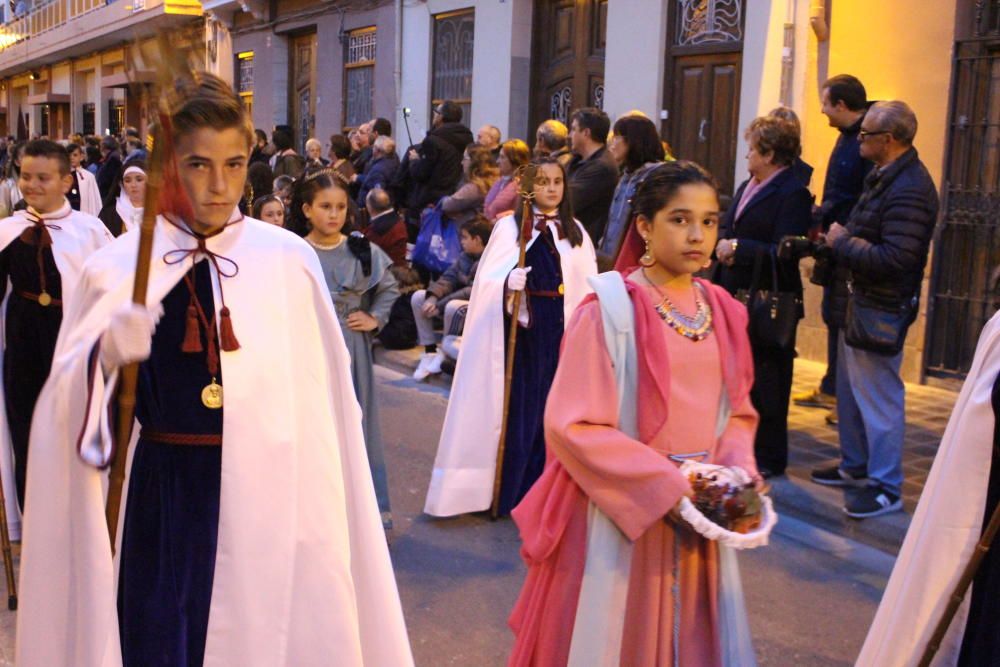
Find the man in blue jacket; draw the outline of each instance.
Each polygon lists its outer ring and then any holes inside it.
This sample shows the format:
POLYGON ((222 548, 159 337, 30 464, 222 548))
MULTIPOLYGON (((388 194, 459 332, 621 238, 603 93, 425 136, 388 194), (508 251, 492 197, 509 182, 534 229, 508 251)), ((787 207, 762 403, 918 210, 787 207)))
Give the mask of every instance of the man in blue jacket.
POLYGON ((837 380, 837 403, 842 461, 838 465, 812 470, 811 478, 815 483, 848 488, 844 511, 849 516, 860 519, 901 510, 902 452, 905 424, 904 401, 905 388, 899 374, 906 332, 917 316, 921 285, 939 205, 936 187, 912 144, 917 128, 917 117, 905 102, 876 102, 865 116, 858 137, 862 156, 876 164, 846 226, 834 221, 826 235, 826 243, 831 249, 838 267, 837 284, 846 276, 850 304, 839 337, 837 380), (883 333, 891 333, 892 342, 885 343, 883 333))
MULTIPOLYGON (((862 121, 869 106, 866 90, 860 80, 850 75, 837 75, 824 82, 821 91, 821 112, 828 117, 830 126, 838 129, 840 133, 828 163, 821 204, 815 209, 815 223, 824 234, 836 221, 845 225, 862 192, 865 178, 872 168, 872 162, 861 156, 858 138, 862 121)), ((836 380, 838 332, 842 325, 842 316, 846 302, 846 294, 837 293, 827 280, 824 284, 822 315, 828 329, 827 353, 828 363, 826 372, 818 388, 793 396, 793 401, 800 406, 826 408, 830 410, 826 418, 828 423, 836 425, 836 380)), ((833 275, 831 266, 825 274, 833 275)))

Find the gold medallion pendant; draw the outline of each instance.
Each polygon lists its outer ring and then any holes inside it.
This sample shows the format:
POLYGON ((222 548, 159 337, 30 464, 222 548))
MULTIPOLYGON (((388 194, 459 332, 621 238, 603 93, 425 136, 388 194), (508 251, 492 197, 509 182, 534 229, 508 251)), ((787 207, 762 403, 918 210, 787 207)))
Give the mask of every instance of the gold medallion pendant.
POLYGON ((52 302, 52 298, 47 292, 43 291, 39 295, 37 300, 38 304, 44 307, 49 306, 52 302))
POLYGON ((223 387, 217 383, 213 376, 211 383, 204 387, 201 394, 201 399, 204 406, 210 409, 220 409, 223 405, 223 387))
POLYGON ((558 287, 558 292, 561 296, 565 294, 565 288, 564 284, 561 283, 558 287))

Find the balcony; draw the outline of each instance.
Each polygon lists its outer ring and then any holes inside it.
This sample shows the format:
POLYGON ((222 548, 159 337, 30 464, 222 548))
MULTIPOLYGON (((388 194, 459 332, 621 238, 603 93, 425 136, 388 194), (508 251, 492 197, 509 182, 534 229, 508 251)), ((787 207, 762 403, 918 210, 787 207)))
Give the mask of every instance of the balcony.
POLYGON ((36 5, 31 11, 0 26, 0 76, 6 76, 28 68, 52 63, 69 58, 79 56, 152 34, 190 21, 190 16, 202 16, 203 10, 199 0, 49 0, 36 5))

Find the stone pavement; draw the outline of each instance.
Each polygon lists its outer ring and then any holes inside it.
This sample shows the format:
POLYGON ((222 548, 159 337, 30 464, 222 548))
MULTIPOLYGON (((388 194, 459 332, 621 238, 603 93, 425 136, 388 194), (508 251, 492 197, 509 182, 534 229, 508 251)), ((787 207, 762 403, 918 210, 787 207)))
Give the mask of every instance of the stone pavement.
MULTIPOLYGON (((907 513, 898 513, 861 521, 852 520, 842 513, 843 495, 842 490, 816 485, 808 480, 812 467, 834 463, 839 460, 837 428, 825 423, 826 410, 791 406, 789 414, 789 464, 786 477, 773 480, 773 495, 780 511, 893 554, 898 550, 930 469, 957 395, 947 390, 924 385, 906 384, 907 429, 904 450, 904 503, 907 513)), ((420 349, 393 351, 376 348, 376 363, 410 375, 419 361, 420 349)), ((825 364, 796 359, 792 394, 817 387, 825 369, 825 364)), ((450 386, 450 377, 442 374, 429 378, 435 385, 450 386)))

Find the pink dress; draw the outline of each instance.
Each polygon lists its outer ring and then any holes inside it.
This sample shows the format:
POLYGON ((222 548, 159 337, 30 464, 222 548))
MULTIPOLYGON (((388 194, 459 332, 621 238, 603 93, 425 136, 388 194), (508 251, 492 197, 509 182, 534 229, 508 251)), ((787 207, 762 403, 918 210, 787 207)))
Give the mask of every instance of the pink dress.
MULTIPOLYGON (((695 667, 720 664, 717 618, 717 550, 714 544, 663 519, 690 487, 668 455, 709 452, 705 461, 740 466, 756 475, 752 446, 757 417, 748 397, 752 374, 744 308, 720 289, 706 286, 715 321, 713 334, 701 342, 690 341, 669 328, 652 309, 661 298, 650 288, 628 283, 636 309, 637 345, 640 357, 638 442, 618 430, 618 403, 613 388, 617 385, 604 340, 599 303, 591 299, 578 309, 566 331, 560 363, 545 410, 548 457, 545 473, 514 513, 524 544, 521 552, 530 569, 522 592, 509 620, 517 639, 508 665, 557 667, 567 663, 586 552, 586 519, 588 500, 594 502, 634 543, 621 658, 622 667, 664 667, 674 664, 675 601, 672 590, 676 570, 680 582, 678 664, 695 667), (734 408, 722 437, 715 439, 716 419, 724 385, 734 408), (679 563, 675 563, 675 540, 679 539, 679 563)), ((696 310, 691 289, 669 294, 677 307, 688 314, 696 310)))

